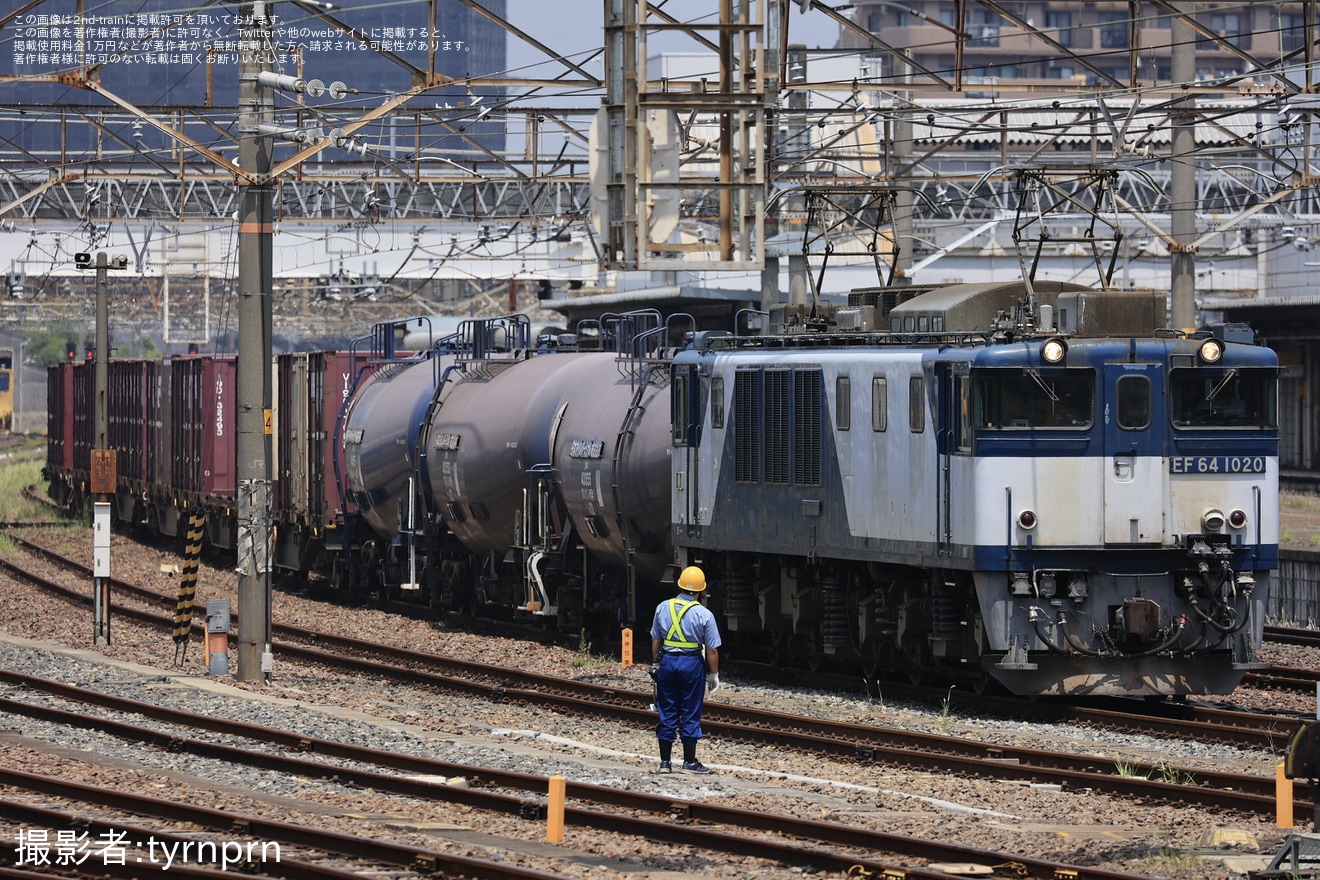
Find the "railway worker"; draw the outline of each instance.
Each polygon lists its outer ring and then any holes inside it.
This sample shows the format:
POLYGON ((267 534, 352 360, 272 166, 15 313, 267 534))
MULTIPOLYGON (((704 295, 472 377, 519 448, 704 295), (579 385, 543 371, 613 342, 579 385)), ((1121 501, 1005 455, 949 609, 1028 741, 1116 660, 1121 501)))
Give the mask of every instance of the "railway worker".
POLYGON ((699 567, 689 566, 682 571, 678 579, 679 595, 657 605, 651 629, 652 653, 658 665, 655 671, 658 718, 657 731, 661 773, 672 773, 672 750, 676 734, 682 741, 683 755, 682 772, 704 774, 711 771, 696 758, 696 746, 702 735, 700 722, 707 688, 712 692, 719 688, 719 649, 721 640, 714 615, 700 603, 699 597, 706 588, 705 575, 699 567))

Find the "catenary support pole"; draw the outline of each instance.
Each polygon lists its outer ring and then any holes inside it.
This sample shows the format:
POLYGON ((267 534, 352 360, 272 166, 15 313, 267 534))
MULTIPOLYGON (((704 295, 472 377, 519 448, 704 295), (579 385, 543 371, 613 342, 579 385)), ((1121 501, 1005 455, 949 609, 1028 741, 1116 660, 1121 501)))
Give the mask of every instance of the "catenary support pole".
MULTIPOLYGON (((1170 249, 1171 277, 1171 326, 1176 329, 1195 330, 1195 252, 1191 244, 1196 238, 1197 183, 1196 176, 1195 99, 1187 94, 1173 100, 1170 169, 1170 233, 1176 244, 1170 249)), ((1195 32, 1189 24, 1175 16, 1172 22, 1171 72, 1174 89, 1190 85, 1195 79, 1195 32)), ((1173 4, 1191 15, 1196 4, 1187 1, 1173 4)))
POLYGON ((273 122, 273 92, 258 83, 258 74, 270 69, 274 48, 270 31, 275 3, 258 0, 241 4, 239 76, 239 165, 255 174, 252 182, 240 180, 238 349, 236 439, 238 582, 237 680, 256 681, 268 678, 272 661, 270 653, 271 607, 270 553, 271 531, 271 433, 273 392, 271 378, 273 187, 269 177, 272 155, 272 138, 258 136, 261 124, 273 122))

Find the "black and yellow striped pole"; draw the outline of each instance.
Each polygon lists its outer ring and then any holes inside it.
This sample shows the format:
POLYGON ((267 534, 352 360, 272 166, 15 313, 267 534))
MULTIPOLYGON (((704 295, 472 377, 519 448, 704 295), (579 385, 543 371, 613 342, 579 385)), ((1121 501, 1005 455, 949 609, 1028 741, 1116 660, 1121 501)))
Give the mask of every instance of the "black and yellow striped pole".
POLYGON ((191 628, 201 552, 204 524, 204 511, 200 508, 194 508, 190 513, 178 599, 174 621, 175 665, 181 665, 186 659, 186 650, 191 628))

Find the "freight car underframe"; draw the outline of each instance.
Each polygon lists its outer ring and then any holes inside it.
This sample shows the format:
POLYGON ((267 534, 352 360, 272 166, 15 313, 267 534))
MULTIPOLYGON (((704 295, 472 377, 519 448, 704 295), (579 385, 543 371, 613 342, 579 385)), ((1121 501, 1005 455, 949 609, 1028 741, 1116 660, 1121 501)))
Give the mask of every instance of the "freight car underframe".
MULTIPOLYGON (((1185 548, 1132 552, 1132 560, 1160 563, 1125 573, 1100 570, 1097 551, 1038 551, 1014 553, 1011 570, 955 570, 819 557, 699 551, 690 560, 705 567, 712 584, 710 600, 733 652, 775 663, 800 662, 812 667, 861 668, 868 678, 883 670, 905 674, 912 680, 961 680, 979 692, 993 679, 1018 695, 1150 695, 1222 694, 1233 691, 1247 670, 1261 667, 1252 648, 1260 642, 1271 572, 1252 569, 1248 552, 1232 549, 1224 536, 1188 536, 1185 548)), ((1103 551, 1105 565, 1115 566, 1114 549, 1103 551)))
MULTIPOLYGON (((349 521, 344 534, 363 534, 361 542, 350 541, 346 552, 331 552, 325 569, 335 587, 363 595, 375 593, 444 610, 497 619, 519 620, 574 634, 585 632, 594 644, 617 644, 620 627, 629 623, 630 594, 628 573, 594 563, 571 529, 571 525, 556 533, 551 546, 514 546, 503 557, 473 555, 461 545, 440 517, 429 517, 425 527, 413 533, 406 529, 390 542, 349 521)), ((647 608, 661 597, 648 593, 637 607, 647 608)))

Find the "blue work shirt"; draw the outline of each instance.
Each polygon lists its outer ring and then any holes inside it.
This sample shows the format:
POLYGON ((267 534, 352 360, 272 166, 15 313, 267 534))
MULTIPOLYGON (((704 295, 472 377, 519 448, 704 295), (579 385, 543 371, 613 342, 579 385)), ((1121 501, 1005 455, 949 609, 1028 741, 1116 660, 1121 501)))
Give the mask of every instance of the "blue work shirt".
MULTIPOLYGON (((722 643, 714 615, 704 606, 698 602, 680 616, 679 627, 687 641, 695 643, 706 648, 718 649, 722 643)), ((673 621, 670 600, 666 600, 657 606, 650 633, 652 638, 662 642, 666 639, 673 621)), ((685 596, 680 595, 680 601, 692 601, 685 596)), ((698 647, 692 652, 700 652, 698 647)))

